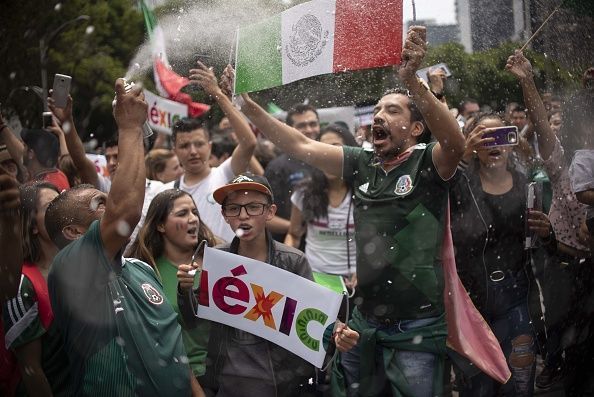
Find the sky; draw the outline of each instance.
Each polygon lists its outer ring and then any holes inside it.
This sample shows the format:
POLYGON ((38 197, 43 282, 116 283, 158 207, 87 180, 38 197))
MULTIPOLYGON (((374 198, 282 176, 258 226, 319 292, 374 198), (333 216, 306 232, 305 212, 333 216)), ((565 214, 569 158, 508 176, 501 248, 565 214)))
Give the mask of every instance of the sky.
MULTIPOLYGON (((456 22, 455 0, 415 0, 416 16, 418 20, 423 19, 434 19, 439 24, 455 24, 456 22)), ((413 19, 412 0, 403 0, 403 17, 405 22, 413 19)))

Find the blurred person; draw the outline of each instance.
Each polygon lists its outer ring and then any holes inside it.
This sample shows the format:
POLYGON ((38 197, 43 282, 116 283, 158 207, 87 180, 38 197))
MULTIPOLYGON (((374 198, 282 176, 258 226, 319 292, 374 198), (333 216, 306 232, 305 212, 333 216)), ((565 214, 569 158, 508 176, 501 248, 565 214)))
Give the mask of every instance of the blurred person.
MULTIPOLYGON (((290 198, 297 184, 309 177, 312 167, 306 163, 285 153, 284 152, 268 163, 264 174, 269 181, 275 194, 275 202, 277 209, 275 223, 271 228, 274 239, 281 242, 284 240, 289 227, 289 220, 291 213, 291 203, 290 198)), ((286 125, 293 127, 307 138, 312 139, 316 139, 320 131, 319 115, 313 106, 305 104, 298 104, 288 111, 286 119, 286 125)))
POLYGON ((8 150, 6 145, 0 145, 0 166, 3 167, 6 172, 10 175, 16 179, 21 183, 25 183, 25 178, 24 173, 22 169, 17 162, 11 156, 8 150))
MULTIPOLYGON (((0 279, 0 305, 17 295, 20 282, 23 259, 23 244, 21 232, 22 231, 20 219, 21 205, 20 199, 19 184, 15 177, 0 165, 0 246, 2 250, 3 259, 0 263, 0 268, 2 275, 0 279)), ((18 366, 14 355, 6 349, 5 343, 0 343, 0 395, 13 396, 20 380, 18 366)), ((5 341, 4 329, 0 315, 0 341, 5 341)))
POLYGON ((210 167, 217 167, 223 163, 227 159, 231 157, 237 145, 230 137, 226 136, 215 136, 212 140, 212 148, 209 163, 210 167))
POLYGON ((179 160, 173 151, 168 149, 153 149, 147 153, 145 157, 145 164, 147 171, 147 179, 158 181, 166 184, 180 178, 183 173, 183 169, 180 164, 179 160))
POLYGON ((78 170, 75 165, 70 154, 64 154, 59 157, 58 162, 58 167, 66 176, 68 180, 70 187, 74 187, 80 185, 82 182, 78 170))
POLYGON ((514 54, 508 58, 506 67, 518 80, 522 88, 525 102, 529 110, 529 115, 535 127, 541 155, 545 169, 552 183, 553 195, 549 216, 557 241, 557 252, 546 272, 543 293, 545 307, 547 311, 547 355, 543 372, 536 378, 536 384, 540 387, 547 388, 565 376, 565 395, 582 395, 591 378, 592 364, 589 359, 594 356, 590 351, 591 345, 581 343, 588 328, 586 319, 592 316, 587 304, 592 284, 592 260, 588 242, 584 241, 580 233, 580 227, 585 221, 586 206, 578 201, 570 186, 569 169, 570 153, 581 146, 585 137, 592 132, 583 126, 591 127, 593 120, 587 121, 593 114, 578 98, 569 100, 563 107, 563 122, 559 136, 555 136, 548 121, 547 112, 534 83, 532 66, 521 51, 517 50, 514 54))
POLYGON ((197 68, 190 70, 190 82, 203 88, 205 92, 214 98, 230 121, 239 141, 231 157, 214 169, 209 164, 212 147, 209 131, 200 119, 182 119, 173 126, 172 138, 174 150, 185 172, 179 179, 166 185, 167 188, 178 188, 191 194, 197 206, 202 219, 215 235, 225 241, 231 241, 235 234, 224 221, 220 215, 220 206, 212 197, 212 192, 217 188, 223 185, 237 174, 247 169, 257 141, 247 122, 231 101, 222 91, 212 70, 198 61, 197 68))
POLYGON ((4 343, 16 356, 20 372, 21 381, 16 391, 16 395, 42 396, 69 396, 69 363, 65 352, 61 334, 53 317, 53 313, 48 294, 47 276, 57 250, 49 237, 45 227, 45 213, 48 205, 59 194, 57 189, 53 184, 46 182, 39 182, 32 185, 21 186, 21 218, 24 264, 17 295, 3 305, 4 343))
POLYGON ((520 104, 516 102, 508 102, 505 107, 504 114, 504 119, 507 124, 511 125, 512 123, 512 113, 514 109, 519 108, 520 104))
MULTIPOLYGON (((289 231, 284 243, 298 249, 301 245, 301 240, 305 237, 305 254, 313 271, 322 273, 340 275, 345 279, 345 285, 351 290, 356 286, 356 248, 355 244, 352 193, 352 187, 344 179, 313 169, 310 177, 300 185, 291 196, 292 206, 289 231)), ((329 125, 322 130, 318 137, 319 142, 342 147, 344 145, 354 147, 358 146, 352 134, 337 125, 329 125)))
POLYGON ((46 181, 52 183, 61 191, 68 189, 70 186, 67 178, 65 174, 57 168, 59 153, 59 143, 58 139, 53 133, 46 130, 28 130, 26 129, 21 132, 21 138, 24 144, 24 149, 22 163, 26 168, 29 175, 29 182, 38 181, 46 181))
POLYGON ((260 136, 256 147, 254 155, 261 166, 265 169, 271 161, 275 159, 278 155, 277 150, 274 144, 269 140, 260 136))
POLYGON ((548 116, 549 122, 549 124, 551 129, 555 135, 555 136, 559 136, 560 131, 562 126, 562 113, 559 111, 551 113, 550 112, 549 118, 548 116))
POLYGON ((442 380, 434 378, 444 359, 446 330, 443 295, 444 281, 440 256, 445 229, 449 184, 464 150, 464 138, 456 121, 446 107, 414 75, 426 53, 426 28, 418 26, 409 28, 402 52, 403 59, 408 59, 398 70, 398 77, 407 89, 395 90, 384 95, 375 106, 372 131, 374 151, 329 145, 308 138, 296 129, 278 122, 244 93, 242 110, 261 131, 287 154, 335 176, 341 176, 353 184, 355 231, 357 251, 357 307, 353 310, 350 328, 366 334, 353 349, 341 355, 335 365, 334 390, 337 395, 366 393, 381 396, 402 393, 430 396, 442 387, 442 380), (437 141, 429 143, 432 133, 437 141))
POLYGON ((458 107, 458 113, 457 120, 461 128, 465 125, 468 119, 475 113, 480 112, 480 107, 478 101, 472 98, 464 98, 460 103, 458 107))
POLYGON ((526 109, 520 106, 518 106, 511 110, 511 119, 510 123, 518 128, 518 134, 524 134, 524 130, 528 124, 528 118, 526 109))
MULTIPOLYGON (((301 396, 308 384, 308 379, 313 377, 313 366, 298 356, 271 342, 239 329, 212 322, 208 350, 206 375, 200 380, 208 396, 234 396, 239 394, 247 396, 301 396)), ((302 252, 273 240, 267 230, 266 224, 274 215, 276 209, 271 188, 266 178, 249 173, 239 175, 227 184, 217 189, 213 195, 222 208, 222 215, 233 230, 243 230, 231 242, 216 247, 218 249, 257 260, 285 270, 310 280, 314 280, 309 264, 302 252)), ((356 343, 359 334, 342 324, 338 328, 334 340, 340 350, 348 349, 356 343)), ((197 268, 197 265, 179 265, 178 270, 181 290, 192 289, 194 277, 187 274, 190 269, 197 268)), ((191 316, 187 316, 186 323, 207 321, 191 316)), ((189 294, 194 300, 196 294, 189 294)))
MULTIPOLYGON (((182 330, 182 337, 192 372, 196 378, 204 375, 206 370, 206 357, 210 328, 208 322, 201 322, 198 327, 190 329, 186 325, 181 317, 177 301, 178 282, 176 274, 179 265, 189 263, 197 247, 203 240, 211 247, 217 245, 217 241, 212 233, 205 224, 201 222, 200 216, 191 195, 178 189, 171 189, 159 193, 153 200, 149 208, 145 222, 132 246, 131 256, 147 263, 154 269, 163 285, 165 296, 177 314, 177 318, 182 330)), ((198 264, 202 260, 197 258, 198 264)))
POLYGON ((142 261, 122 258, 121 253, 141 216, 144 193, 145 176, 142 126, 147 117, 147 104, 139 85, 126 93, 123 79, 118 79, 115 84, 116 98, 113 114, 118 127, 118 145, 126 155, 121 157, 108 195, 88 185, 81 185, 62 193, 51 202, 46 213, 45 225, 49 236, 60 251, 56 255, 48 277, 48 289, 56 323, 63 336, 65 347, 71 366, 72 395, 191 395, 191 371, 186 358, 176 314, 169 304, 161 304, 166 301, 161 283, 152 268, 142 261))
POLYGON ((532 270, 530 253, 524 250, 526 221, 541 240, 555 249, 549 222, 545 214, 536 210, 527 210, 525 201, 528 180, 510 165, 511 147, 484 147, 495 139, 482 137, 488 128, 502 127, 505 123, 498 115, 490 113, 476 115, 467 138, 466 149, 462 164, 470 163, 451 190, 452 234, 456 251, 456 262, 458 273, 473 302, 495 334, 507 359, 512 377, 504 386, 482 373, 469 378, 461 375, 461 396, 494 396, 499 394, 518 396, 531 396, 533 392, 536 363, 536 354, 539 350, 537 335, 542 314, 539 307, 539 296, 532 270))

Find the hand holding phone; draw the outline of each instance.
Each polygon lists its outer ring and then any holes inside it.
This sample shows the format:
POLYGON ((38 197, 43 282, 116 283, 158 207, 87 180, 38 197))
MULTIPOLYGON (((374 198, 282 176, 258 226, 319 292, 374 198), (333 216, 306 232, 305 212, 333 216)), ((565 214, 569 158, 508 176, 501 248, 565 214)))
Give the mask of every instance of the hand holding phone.
POLYGON ((56 107, 61 108, 65 108, 67 104, 67 100, 70 92, 70 87, 72 78, 69 75, 55 74, 52 92, 52 98, 54 101, 56 107))
POLYGON ((503 126, 505 127, 490 128, 485 130, 483 134, 483 138, 493 138, 493 141, 485 142, 483 146, 488 147, 513 146, 518 144, 518 131, 516 126, 503 126))

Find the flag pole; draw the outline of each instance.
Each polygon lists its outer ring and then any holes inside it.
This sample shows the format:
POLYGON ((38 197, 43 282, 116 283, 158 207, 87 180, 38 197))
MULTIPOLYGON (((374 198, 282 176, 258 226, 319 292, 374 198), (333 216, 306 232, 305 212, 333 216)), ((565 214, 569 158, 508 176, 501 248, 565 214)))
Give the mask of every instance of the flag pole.
POLYGON ((412 4, 413 18, 413 22, 416 22, 416 11, 415 0, 412 0, 412 4))
POLYGON ((234 38, 234 39, 231 44, 229 59, 229 63, 230 65, 234 57, 235 61, 233 65, 234 75, 233 74, 232 95, 232 102, 236 103, 235 102, 236 96, 236 80, 235 76, 236 72, 235 69, 237 65, 238 48, 239 34, 239 26, 237 26, 235 31, 234 38), (233 51, 235 48, 235 56, 233 57, 233 51))
POLYGON ((521 48, 520 51, 524 51, 529 44, 541 30, 547 23, 551 18, 559 9, 561 6, 561 4, 556 7, 540 26, 532 35, 521 48))

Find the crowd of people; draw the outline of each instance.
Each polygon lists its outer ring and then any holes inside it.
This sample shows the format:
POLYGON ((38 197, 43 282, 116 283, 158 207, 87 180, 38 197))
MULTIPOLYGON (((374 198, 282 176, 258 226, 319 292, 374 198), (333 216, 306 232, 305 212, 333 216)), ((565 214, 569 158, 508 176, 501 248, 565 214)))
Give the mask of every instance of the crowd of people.
POLYGON ((103 176, 86 154, 71 112, 76 102, 70 97, 63 109, 47 98, 54 122, 47 129, 15 132, 0 119, 0 245, 2 249, 0 296, 2 306, 0 391, 3 395, 56 396, 426 396, 449 395, 453 390, 464 396, 530 396, 561 381, 567 397, 594 394, 594 236, 594 71, 585 72, 583 87, 565 98, 538 92, 530 62, 520 50, 510 55, 505 67, 523 91, 523 104, 504 103, 499 113, 468 97, 455 109, 449 109, 442 70, 431 71, 428 85, 416 76, 426 53, 426 30, 413 26, 407 33, 397 77, 402 85, 381 95, 373 111, 373 123, 356 136, 341 123, 322 126, 315 106, 299 104, 289 111, 284 122, 273 117, 245 93, 234 104, 230 89, 235 71, 229 65, 218 80, 212 69, 200 62, 188 73, 191 83, 199 86, 218 103, 225 117, 213 129, 201 118, 183 119, 148 145, 141 132, 148 108, 140 87, 125 91, 123 79, 116 80, 114 110, 118 133, 103 146, 109 176, 103 176), (211 247, 257 260, 313 281, 315 272, 342 277, 353 309, 335 325, 327 358, 338 352, 327 372, 262 337, 196 316, 204 242, 211 247), (444 254, 451 230, 458 277, 498 344, 510 375, 505 383, 498 382, 469 362, 470 357, 453 356, 447 342, 444 254), (517 126, 517 141, 501 146, 487 133, 502 126, 517 126))

